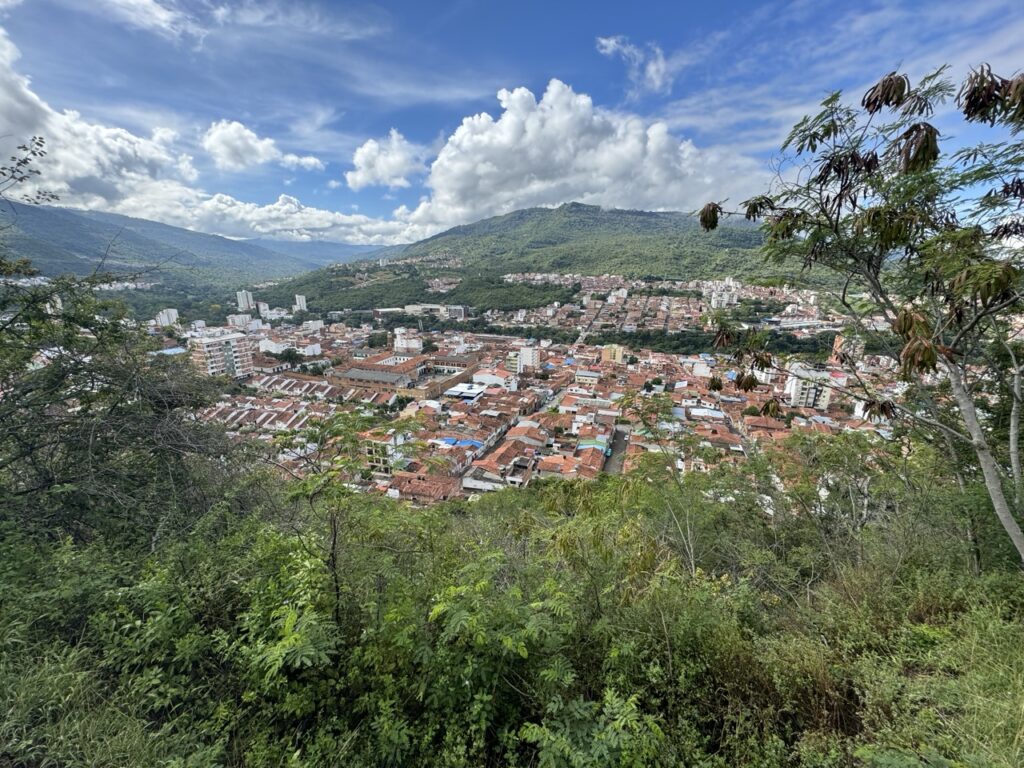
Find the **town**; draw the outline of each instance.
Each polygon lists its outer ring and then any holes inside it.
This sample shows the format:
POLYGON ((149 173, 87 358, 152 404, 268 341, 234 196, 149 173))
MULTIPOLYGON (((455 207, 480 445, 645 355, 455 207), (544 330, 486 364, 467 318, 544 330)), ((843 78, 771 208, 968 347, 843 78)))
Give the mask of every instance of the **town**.
POLYGON ((366 470, 362 479, 364 488, 423 505, 528 483, 539 477, 594 478, 603 472, 618 474, 653 456, 672 463, 679 472, 704 472, 723 462, 740 463, 767 441, 776 443, 797 432, 836 433, 850 429, 888 436, 886 415, 866 412, 864 399, 846 395, 850 375, 888 397, 897 398, 902 389, 891 357, 865 354, 865 342, 825 309, 814 290, 742 285, 738 280, 642 282, 615 276, 509 274, 505 281, 532 284, 552 283, 577 286, 577 301, 535 309, 485 313, 484 319, 502 333, 481 333, 450 327, 473 318, 473 308, 438 303, 378 308, 368 316, 331 309, 311 320, 305 296, 297 295, 291 308, 271 307, 246 290, 237 292, 237 310, 221 328, 196 321, 183 328, 174 309, 164 309, 151 323, 151 332, 164 335, 167 354, 187 354, 202 374, 237 381, 241 386, 198 415, 205 421, 222 423, 236 438, 264 441, 280 465, 300 471, 301 458, 311 446, 275 448, 281 435, 294 435, 343 411, 379 415, 383 426, 360 435, 366 470), (742 368, 728 355, 709 348, 687 353, 655 351, 638 344, 593 342, 609 330, 625 338, 645 330, 671 337, 685 331, 708 331, 712 315, 754 306, 762 311, 739 313, 747 326, 782 332, 797 340, 823 339, 830 344, 818 360, 775 357, 741 388, 742 368), (518 327, 542 328, 574 338, 571 342, 516 334, 518 327), (661 403, 663 410, 653 422, 636 400, 661 403), (430 330, 422 321, 446 323, 444 330, 430 330))

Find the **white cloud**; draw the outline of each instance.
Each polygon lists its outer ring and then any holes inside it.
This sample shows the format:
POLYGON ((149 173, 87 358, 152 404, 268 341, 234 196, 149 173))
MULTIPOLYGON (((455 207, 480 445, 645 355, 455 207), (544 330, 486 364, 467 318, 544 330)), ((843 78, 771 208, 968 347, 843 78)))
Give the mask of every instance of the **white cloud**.
POLYGON ((65 0, 71 5, 101 16, 107 16, 133 27, 155 33, 168 38, 178 38, 185 35, 202 36, 203 31, 196 20, 178 7, 176 3, 158 0, 65 0))
POLYGON ((549 206, 572 200, 612 207, 651 209, 694 209, 708 199, 746 195, 760 189, 766 179, 760 163, 723 149, 698 149, 692 142, 674 136, 663 121, 647 121, 637 115, 595 108, 590 98, 558 80, 552 80, 539 102, 528 89, 503 90, 497 95, 504 112, 496 119, 485 113, 466 118, 449 138, 433 163, 427 182, 432 194, 412 211, 399 207, 395 217, 421 229, 437 229, 529 206, 549 206))
POLYGON ((0 135, 5 157, 17 145, 33 135, 43 136, 47 142, 48 155, 40 164, 44 174, 41 186, 81 205, 95 207, 114 206, 148 184, 160 185, 195 180, 196 175, 189 156, 172 148, 172 132, 158 128, 149 139, 122 129, 90 123, 74 111, 56 112, 31 90, 28 80, 13 69, 20 53, 0 28, 0 100, 5 105, 0 114, 0 135))
POLYGON ((282 153, 272 138, 262 138, 240 122, 225 119, 212 123, 202 138, 201 144, 213 160, 217 168, 228 171, 240 171, 270 162, 278 162, 286 168, 310 170, 324 170, 324 163, 314 156, 300 156, 290 153, 282 153))
POLYGON ((61 204, 124 214, 227 236, 250 237, 255 235, 308 239, 317 237, 356 243, 385 244, 402 241, 408 225, 307 207, 294 198, 282 195, 275 203, 261 206, 220 194, 211 195, 192 185, 198 179, 189 155, 173 148, 178 138, 173 130, 158 127, 148 139, 119 128, 92 123, 74 111, 56 112, 33 92, 27 79, 13 69, 20 53, 0 27, 0 109, 0 156, 12 154, 16 145, 37 134, 46 138, 48 154, 38 165, 42 173, 37 186, 58 193, 61 204))
POLYGON ((284 167, 294 169, 300 168, 304 170, 315 170, 322 171, 325 167, 323 162, 317 157, 308 155, 304 156, 299 156, 291 153, 287 153, 281 156, 280 161, 284 167))
MULTIPOLYGON (((41 164, 43 186, 60 194, 62 204, 125 214, 232 237, 257 236, 331 240, 383 245, 419 239, 458 224, 528 206, 551 206, 573 200, 606 206, 651 209, 692 209, 709 199, 761 189, 760 164, 722 149, 701 149, 671 133, 665 123, 595 107, 589 97, 554 79, 539 100, 526 88, 499 92, 500 115, 470 115, 441 145, 426 178, 427 195, 412 210, 400 206, 389 219, 306 206, 296 197, 285 194, 266 206, 201 189, 187 140, 170 127, 150 127, 144 135, 90 121, 75 112, 57 112, 33 92, 28 81, 13 68, 19 53, 0 28, 0 138, 0 155, 9 154, 15 144, 33 135, 46 136, 50 153, 41 164)), ((315 161, 282 152, 271 139, 263 138, 239 122, 223 120, 210 126, 201 144, 223 168, 240 168, 264 162, 315 168, 315 161)), ((422 150, 394 131, 371 153, 362 153, 349 182, 398 187, 422 166, 422 150)))
POLYGON ((670 92, 676 76, 689 61, 688 57, 678 54, 668 58, 657 44, 649 43, 643 47, 632 44, 624 35, 623 36, 597 37, 596 42, 597 50, 603 55, 610 57, 619 56, 625 61, 629 78, 633 86, 635 96, 644 91, 660 94, 666 94, 670 92))
POLYGON ((218 168, 223 170, 238 171, 279 159, 280 153, 272 139, 260 137, 238 121, 221 120, 212 124, 202 138, 202 146, 209 154, 218 168))
POLYGON ((407 177, 423 169, 422 148, 408 141, 396 130, 392 127, 387 138, 382 140, 370 139, 355 150, 353 157, 354 171, 346 172, 345 177, 349 187, 355 191, 367 186, 408 187, 410 183, 407 177))

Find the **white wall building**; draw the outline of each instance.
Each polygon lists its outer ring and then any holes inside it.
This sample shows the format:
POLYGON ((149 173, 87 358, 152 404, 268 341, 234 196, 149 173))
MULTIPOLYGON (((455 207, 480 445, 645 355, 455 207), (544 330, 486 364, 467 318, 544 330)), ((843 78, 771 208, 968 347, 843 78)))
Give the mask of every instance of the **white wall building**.
POLYGON ((229 332, 189 339, 192 360, 200 372, 208 376, 216 376, 225 375, 237 379, 245 378, 253 374, 253 353, 252 342, 244 333, 229 332))
POLYGON ((536 347, 529 346, 520 348, 518 359, 518 368, 517 373, 521 373, 525 370, 530 368, 535 369, 540 367, 540 350, 536 347))
POLYGON ((243 290, 236 292, 237 307, 240 312, 244 312, 255 308, 252 292, 243 290))
POLYGON ((829 404, 831 395, 831 388, 827 385, 831 383, 830 372, 815 369, 801 363, 795 363, 791 366, 784 390, 787 402, 790 407, 799 407, 826 410, 829 404))
POLYGON ((165 308, 158 313, 156 317, 156 324, 160 327, 167 327, 177 325, 179 322, 179 317, 177 309, 171 308, 165 308))

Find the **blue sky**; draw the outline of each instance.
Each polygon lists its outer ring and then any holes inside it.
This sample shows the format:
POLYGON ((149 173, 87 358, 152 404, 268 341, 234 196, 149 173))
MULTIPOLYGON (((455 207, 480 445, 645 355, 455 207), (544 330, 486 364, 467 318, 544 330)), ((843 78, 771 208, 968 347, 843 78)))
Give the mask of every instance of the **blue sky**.
POLYGON ((897 67, 915 77, 947 61, 956 77, 983 60, 1006 75, 1024 66, 1024 4, 1019 1, 835 3, 796 0, 776 3, 402 2, 380 4, 262 0, 0 0, 0 142, 3 153, 28 135, 43 134, 50 143, 45 180, 65 204, 116 211, 235 237, 262 236, 388 243, 415 239, 457 224, 521 207, 579 200, 608 206, 688 210, 708 199, 750 195, 768 180, 768 160, 789 127, 833 88, 848 89, 855 98, 881 75, 897 67))

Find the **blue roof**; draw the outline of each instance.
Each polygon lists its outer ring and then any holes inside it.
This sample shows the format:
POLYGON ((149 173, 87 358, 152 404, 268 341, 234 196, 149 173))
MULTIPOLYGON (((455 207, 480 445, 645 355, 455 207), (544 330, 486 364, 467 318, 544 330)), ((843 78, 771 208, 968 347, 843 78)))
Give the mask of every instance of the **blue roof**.
POLYGON ((571 365, 575 364, 576 360, 573 358, 566 357, 565 362, 566 365, 571 365))
POLYGON ((458 440, 458 441, 454 443, 457 446, 472 446, 478 448, 482 447, 484 445, 481 441, 469 439, 458 440))
POLYGON ((440 438, 440 442, 444 443, 448 445, 456 445, 457 443, 456 438, 450 437, 444 437, 440 438))
POLYGON ((726 378, 731 381, 734 381, 737 377, 737 372, 735 371, 730 371, 726 373, 726 378))
POLYGON ((188 351, 184 347, 178 346, 174 346, 176 347, 167 348, 155 351, 151 354, 170 355, 175 355, 184 354, 188 351))

